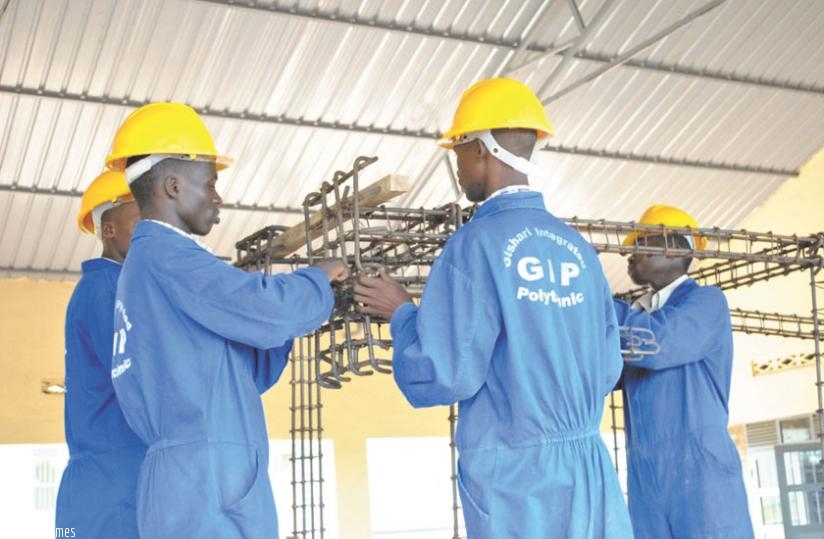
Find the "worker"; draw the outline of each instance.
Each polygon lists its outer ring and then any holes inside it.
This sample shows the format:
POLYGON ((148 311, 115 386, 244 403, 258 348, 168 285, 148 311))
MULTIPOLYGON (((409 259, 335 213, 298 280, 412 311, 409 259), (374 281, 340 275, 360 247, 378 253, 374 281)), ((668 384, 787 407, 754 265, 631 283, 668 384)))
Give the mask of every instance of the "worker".
MULTIPOLYGON (((730 313, 724 294, 716 287, 699 285, 686 274, 692 259, 688 254, 674 255, 633 253, 628 260, 628 273, 634 283, 650 287, 649 291, 632 304, 616 299, 616 310, 621 325, 651 330, 660 349, 656 354, 627 355, 623 376, 624 407, 628 458, 628 501, 635 537, 639 539, 694 538, 745 539, 753 536, 739 455, 727 429, 729 420, 728 405, 732 371, 733 351, 730 313)), ((706 247, 707 238, 699 233, 678 234, 655 231, 634 231, 626 237, 623 244, 698 251, 706 247)), ((697 222, 681 209, 663 205, 653 205, 644 212, 639 224, 697 229, 697 222)))
POLYGON ((217 153, 210 133, 194 109, 180 103, 155 103, 141 107, 128 116, 118 130, 107 163, 111 169, 124 171, 143 218, 136 228, 129 257, 119 280, 115 310, 114 356, 111 376, 128 422, 149 448, 141 471, 138 493, 138 525, 142 539, 178 537, 267 538, 279 536, 274 501, 268 474, 268 438, 260 395, 275 383, 285 367, 293 338, 314 330, 330 315, 335 300, 331 284, 347 278, 348 268, 341 260, 327 260, 289 274, 266 275, 233 267, 213 255, 196 237, 206 235, 219 220, 218 172, 230 164, 232 160, 217 153))
POLYGON ((418 308, 403 288, 382 269, 378 277, 360 276, 353 292, 362 312, 389 319, 393 343, 394 381, 414 408, 460 403, 457 443, 459 457, 457 479, 469 538, 569 538, 631 537, 629 517, 616 474, 599 430, 605 398, 621 374, 619 335, 609 287, 596 254, 582 236, 547 211, 542 194, 528 187, 528 176, 541 172, 530 159, 537 140, 555 132, 538 98, 527 86, 506 77, 480 81, 464 93, 441 145, 456 152, 458 182, 469 201, 480 203, 471 220, 450 236, 430 273, 418 308))
POLYGON ((75 537, 105 537, 138 538, 135 503, 138 472, 147 448, 129 427, 117 401, 110 375, 114 308, 117 281, 139 213, 122 173, 108 171, 99 175, 83 193, 77 224, 82 232, 95 235, 102 244, 102 255, 82 262, 82 275, 68 303, 65 326, 65 361, 66 387, 64 416, 65 432, 70 458, 61 480, 56 505, 56 529, 73 530, 75 537))

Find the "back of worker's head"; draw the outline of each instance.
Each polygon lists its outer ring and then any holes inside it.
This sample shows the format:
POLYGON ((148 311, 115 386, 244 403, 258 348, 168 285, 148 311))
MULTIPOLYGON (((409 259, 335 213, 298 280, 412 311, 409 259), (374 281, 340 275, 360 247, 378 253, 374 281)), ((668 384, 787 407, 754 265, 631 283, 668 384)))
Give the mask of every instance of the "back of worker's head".
POLYGON ((154 103, 139 108, 127 117, 116 134, 111 153, 106 161, 109 168, 123 171, 144 216, 162 220, 183 226, 196 234, 207 234, 217 220, 216 207, 221 201, 215 189, 217 172, 232 164, 231 158, 218 154, 211 135, 202 120, 191 107, 178 103, 154 103))
POLYGON ((103 243, 104 255, 119 259, 125 257, 134 227, 139 215, 132 195, 122 173, 107 171, 99 175, 84 192, 81 201, 81 208, 77 218, 77 224, 82 232, 93 234, 103 243))
POLYGON ((529 87, 517 81, 507 78, 494 78, 480 81, 465 91, 455 112, 452 125, 444 134, 439 145, 448 149, 477 140, 484 144, 490 155, 523 174, 528 176, 541 173, 529 160, 537 140, 554 135, 554 130, 539 99, 529 87))
POLYGON ((491 133, 498 145, 507 151, 517 156, 526 160, 531 159, 538 138, 538 134, 535 130, 523 128, 504 128, 500 129, 492 129, 491 133))

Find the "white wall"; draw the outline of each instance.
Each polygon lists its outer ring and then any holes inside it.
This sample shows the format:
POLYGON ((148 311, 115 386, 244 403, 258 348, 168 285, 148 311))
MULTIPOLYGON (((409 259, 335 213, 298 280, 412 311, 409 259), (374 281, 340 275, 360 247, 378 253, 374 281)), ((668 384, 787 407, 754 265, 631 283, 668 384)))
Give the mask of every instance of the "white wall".
MULTIPOLYGON (((813 351, 813 342, 770 337, 737 334, 735 340, 735 362, 730 404, 731 423, 742 423, 812 413, 818 408, 815 384, 816 376, 813 367, 753 377, 750 365, 752 361, 783 357, 798 352, 807 353, 813 351)), ((792 234, 807 235, 824 230, 824 149, 803 166, 799 177, 789 180, 769 200, 742 223, 741 228, 759 232, 772 231, 778 234, 792 234)), ((738 290, 727 291, 730 306, 769 312, 792 313, 807 316, 811 313, 809 271, 803 271, 738 290)), ((820 307, 824 307, 824 288, 819 294, 820 307)), ((824 281, 824 270, 818 274, 819 281, 824 281)))

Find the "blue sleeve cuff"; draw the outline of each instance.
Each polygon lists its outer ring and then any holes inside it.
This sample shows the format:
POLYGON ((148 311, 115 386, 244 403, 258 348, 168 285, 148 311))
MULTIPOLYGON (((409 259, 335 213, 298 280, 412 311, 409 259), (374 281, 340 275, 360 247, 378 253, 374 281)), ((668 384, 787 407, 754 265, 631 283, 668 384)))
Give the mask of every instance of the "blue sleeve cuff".
POLYGON ((411 316, 415 316, 418 308, 413 302, 409 301, 404 303, 397 308, 390 320, 390 332, 394 340, 397 336, 411 316))
POLYGON ((309 267, 307 268, 302 268, 294 271, 293 274, 301 274, 311 279, 324 293, 324 298, 328 303, 330 313, 335 301, 333 289, 328 277, 324 271, 316 267, 309 267))

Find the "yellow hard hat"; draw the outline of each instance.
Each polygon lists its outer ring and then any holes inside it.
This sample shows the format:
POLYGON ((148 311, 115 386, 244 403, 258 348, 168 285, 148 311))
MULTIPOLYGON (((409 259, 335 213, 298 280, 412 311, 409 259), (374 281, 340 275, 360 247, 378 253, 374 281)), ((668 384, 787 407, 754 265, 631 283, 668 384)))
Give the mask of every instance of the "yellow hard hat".
POLYGON ((444 135, 440 145, 447 149, 451 149, 458 138, 466 133, 504 128, 512 129, 516 128, 533 129, 537 131, 539 139, 555 135, 555 130, 547 116, 543 106, 533 91, 524 84, 509 78, 493 78, 478 82, 464 92, 455 113, 452 126, 444 135))
POLYGON ((194 158, 206 158, 214 161, 217 170, 221 170, 231 165, 233 161, 229 156, 218 155, 211 135, 202 120, 194 109, 182 103, 159 102, 145 105, 132 112, 124 121, 116 133, 111 153, 106 159, 106 165, 112 170, 124 172, 128 157, 141 155, 162 154, 182 155, 194 158))
MULTIPOLYGON (((646 209, 638 222, 639 224, 650 225, 663 225, 669 227, 681 227, 698 228, 698 224, 696 220, 684 211, 674 207, 663 205, 653 205, 646 209)), ((633 231, 623 240, 623 245, 628 246, 634 244, 637 238, 643 236, 645 232, 639 231, 633 231)), ((696 249, 702 249, 706 248, 708 241, 704 235, 692 234, 696 249)))
POLYGON ((93 181, 82 195, 80 211, 77 218, 77 224, 82 232, 95 234, 92 212, 101 205, 107 203, 115 204, 134 200, 122 172, 105 171, 93 181))

